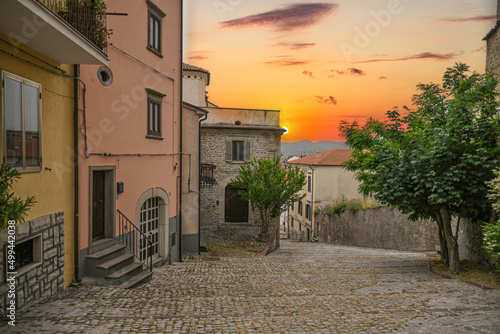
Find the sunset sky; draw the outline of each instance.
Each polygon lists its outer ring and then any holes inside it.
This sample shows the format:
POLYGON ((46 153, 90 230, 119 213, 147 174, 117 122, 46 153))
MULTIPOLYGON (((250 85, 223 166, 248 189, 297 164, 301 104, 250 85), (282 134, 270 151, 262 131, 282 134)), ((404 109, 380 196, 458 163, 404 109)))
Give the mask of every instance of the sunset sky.
POLYGON ((411 99, 419 83, 440 82, 444 71, 458 61, 467 63, 475 71, 484 73, 486 42, 482 40, 496 23, 496 0, 343 0, 316 2, 312 1, 264 0, 185 0, 184 37, 184 61, 208 70, 211 74, 211 82, 208 88, 209 100, 220 107, 276 109, 281 111, 281 125, 290 129, 281 141, 320 140, 343 141, 337 132, 340 120, 363 122, 369 116, 381 119, 387 110, 405 105, 411 106, 411 99))

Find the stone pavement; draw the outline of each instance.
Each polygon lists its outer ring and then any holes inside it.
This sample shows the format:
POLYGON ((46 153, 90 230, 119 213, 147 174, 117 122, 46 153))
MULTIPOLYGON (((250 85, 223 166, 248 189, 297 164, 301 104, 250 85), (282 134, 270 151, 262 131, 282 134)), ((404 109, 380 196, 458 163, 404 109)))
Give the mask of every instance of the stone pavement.
POLYGON ((281 249, 265 257, 256 254, 248 257, 199 258, 155 269, 153 282, 131 291, 108 287, 84 286, 66 289, 54 297, 43 300, 17 314, 16 327, 0 324, 0 333, 194 333, 389 333, 500 333, 500 290, 485 290, 458 280, 442 278, 429 272, 425 254, 282 241, 281 249))

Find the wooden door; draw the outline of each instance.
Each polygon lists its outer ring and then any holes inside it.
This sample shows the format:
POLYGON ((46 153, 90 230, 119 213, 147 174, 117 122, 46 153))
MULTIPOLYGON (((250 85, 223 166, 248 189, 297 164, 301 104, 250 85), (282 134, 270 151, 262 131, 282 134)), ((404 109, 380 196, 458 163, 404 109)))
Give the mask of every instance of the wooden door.
POLYGON ((92 236, 93 240, 104 238, 105 234, 105 171, 93 171, 93 193, 92 195, 93 215, 92 236))
POLYGON ((240 196, 238 192, 241 189, 233 186, 227 186, 225 190, 225 222, 248 222, 248 211, 249 203, 240 196))

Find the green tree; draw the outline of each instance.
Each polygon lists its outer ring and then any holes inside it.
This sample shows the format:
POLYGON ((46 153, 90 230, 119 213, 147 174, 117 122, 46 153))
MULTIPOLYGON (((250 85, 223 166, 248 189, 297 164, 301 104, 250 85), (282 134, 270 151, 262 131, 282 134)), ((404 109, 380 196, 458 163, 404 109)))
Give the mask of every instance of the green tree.
POLYGON ((15 181, 20 178, 20 174, 17 170, 9 168, 5 165, 0 165, 0 222, 1 226, 0 229, 7 228, 9 220, 14 220, 18 223, 23 222, 27 213, 36 202, 34 196, 26 198, 24 201, 19 198, 14 196, 14 194, 11 190, 15 181))
MULTIPOLYGON (((493 260, 496 260, 497 271, 500 271, 500 220, 495 221, 497 222, 491 223, 485 223, 483 226, 484 242, 483 246, 491 255, 493 260)), ((488 183, 490 190, 489 198, 493 201, 493 207, 497 214, 500 213, 500 170, 496 170, 495 173, 496 177, 488 183)))
POLYGON ((232 179, 232 185, 241 188, 240 194, 244 199, 249 201, 254 212, 258 209, 258 214, 262 223, 261 228, 261 234, 262 238, 267 238, 271 224, 272 219, 279 217, 280 213, 286 209, 292 203, 300 200, 306 196, 297 194, 303 188, 306 183, 306 175, 304 171, 297 166, 287 168, 287 169, 282 168, 280 157, 276 156, 274 158, 260 159, 254 158, 250 163, 240 166, 239 173, 233 181, 232 179))
POLYGON ((500 132, 500 122, 497 116, 496 87, 497 83, 492 76, 474 73, 467 76, 469 68, 464 64, 458 63, 444 73, 442 85, 432 83, 417 85, 419 92, 412 98, 416 108, 413 112, 406 108, 407 116, 402 116, 398 110, 387 111, 388 120, 384 122, 371 119, 362 127, 356 122, 350 123, 342 122, 340 129, 348 144, 353 150, 351 157, 344 166, 349 170, 355 171, 356 178, 362 182, 360 189, 365 193, 371 193, 384 204, 391 205, 410 215, 410 219, 433 219, 438 225, 442 256, 452 271, 459 271, 459 260, 457 234, 452 232, 452 216, 465 217, 476 223, 484 221, 491 211, 491 203, 487 197, 488 188, 485 182, 494 178, 493 170, 499 161, 500 152, 496 142, 500 132))

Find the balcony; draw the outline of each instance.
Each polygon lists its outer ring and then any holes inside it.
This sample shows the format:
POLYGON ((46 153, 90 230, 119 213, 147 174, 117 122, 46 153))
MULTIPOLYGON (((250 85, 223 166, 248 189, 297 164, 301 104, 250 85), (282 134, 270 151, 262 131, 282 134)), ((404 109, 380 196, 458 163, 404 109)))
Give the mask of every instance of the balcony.
POLYGON ((98 7, 102 0, 97 1, 89 0, 11 0, 7 1, 1 0, 0 5, 0 33, 7 35, 8 41, 12 44, 17 45, 21 43, 42 54, 62 64, 102 64, 107 65, 108 60, 105 52, 107 41, 106 15, 104 9, 98 7))
POLYGON ((55 13, 84 36, 91 42, 101 50, 105 52, 107 44, 107 33, 105 6, 103 1, 83 0, 36 0, 44 5, 50 10, 55 13))

